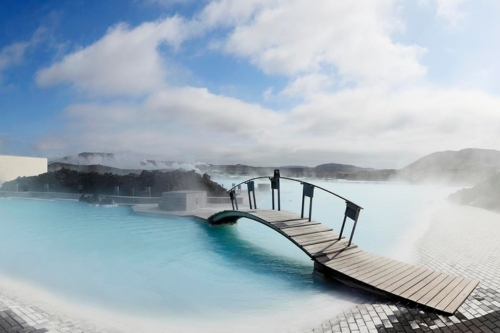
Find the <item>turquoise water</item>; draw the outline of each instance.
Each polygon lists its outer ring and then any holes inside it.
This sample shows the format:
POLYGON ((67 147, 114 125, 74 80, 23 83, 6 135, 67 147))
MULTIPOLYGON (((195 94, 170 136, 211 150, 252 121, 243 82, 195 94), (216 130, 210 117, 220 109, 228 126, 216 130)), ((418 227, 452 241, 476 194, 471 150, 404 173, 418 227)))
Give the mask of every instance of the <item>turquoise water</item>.
MULTIPOLYGON (((74 202, 12 199, 0 201, 0 273, 36 286, 72 303, 82 304, 105 311, 111 309, 122 314, 193 324, 192 320, 201 325, 211 322, 221 329, 230 320, 232 329, 239 323, 260 325, 264 328, 270 328, 269 323, 278 321, 279 327, 288 330, 298 329, 297 322, 307 327, 332 316, 355 298, 363 297, 334 282, 326 281, 312 274, 313 264, 304 253, 284 238, 266 227, 252 221, 242 220, 233 226, 212 227, 193 220, 161 218, 135 215, 129 207, 98 207, 74 202)), ((425 229, 422 214, 430 209, 434 200, 438 200, 455 189, 389 184, 317 182, 366 207, 361 214, 354 241, 366 250, 385 255, 400 253, 401 247, 411 247, 417 229, 425 229)), ((317 192, 314 201, 314 218, 339 230, 345 204, 341 201, 317 192)), ((298 212, 300 208, 301 187, 282 184, 282 208, 298 212)), ((270 206, 269 194, 257 193, 261 208, 270 206)), ((218 179, 229 186, 235 179, 218 179)))

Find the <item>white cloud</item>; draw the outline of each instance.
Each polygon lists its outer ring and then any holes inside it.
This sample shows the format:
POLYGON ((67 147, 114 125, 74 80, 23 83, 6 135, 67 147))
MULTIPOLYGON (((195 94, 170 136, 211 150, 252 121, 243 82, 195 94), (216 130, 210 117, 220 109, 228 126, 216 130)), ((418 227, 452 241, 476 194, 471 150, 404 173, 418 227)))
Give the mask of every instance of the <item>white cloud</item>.
POLYGON ((36 30, 31 38, 27 41, 15 42, 0 49, 0 85, 2 82, 2 71, 6 70, 14 66, 21 64, 28 49, 38 44, 43 38, 45 33, 45 27, 41 27, 36 30))
POLYGON ((103 104, 82 104, 70 106, 66 111, 70 125, 65 135, 54 138, 45 138, 39 142, 39 148, 52 146, 62 149, 61 144, 79 151, 111 151, 130 150, 147 154, 161 155, 169 159, 181 159, 189 153, 196 160, 219 163, 244 163, 256 165, 315 164, 330 162, 349 163, 382 168, 401 167, 417 158, 434 151, 475 147, 496 147, 500 121, 497 111, 500 107, 500 98, 472 90, 445 90, 434 87, 416 88, 398 92, 377 88, 364 88, 346 89, 334 94, 318 94, 316 98, 298 106, 286 114, 230 98, 213 94, 204 89, 185 87, 164 90, 153 95, 142 103, 133 106, 119 103, 103 104))
POLYGON ((29 45, 29 42, 19 42, 3 47, 0 51, 0 71, 3 70, 12 65, 19 64, 21 61, 26 50, 29 45))
POLYGON ((146 0, 146 2, 153 3, 166 7, 168 7, 177 4, 185 4, 190 3, 194 0, 146 0))
POLYGON ((441 18, 447 22, 448 26, 453 27, 457 25, 466 15, 464 11, 460 8, 467 0, 435 0, 437 5, 437 15, 441 18))
POLYGON ((237 99, 213 94, 206 89, 187 87, 164 90, 153 95, 145 102, 144 106, 149 111, 148 116, 158 120, 169 121, 180 121, 189 126, 196 127, 206 127, 215 132, 229 133, 242 136, 250 136, 254 133, 266 134, 267 129, 273 129, 283 122, 285 117, 274 112, 263 108, 256 104, 251 104, 243 102, 237 99))
MULTIPOLYGON (((101 96, 121 95, 127 98, 107 103, 91 103, 75 104, 67 108, 68 128, 64 138, 47 137, 39 142, 39 147, 54 147, 62 142, 66 149, 101 151, 133 150, 153 154, 162 154, 170 159, 180 159, 188 154, 201 161, 228 163, 245 163, 257 165, 316 164, 335 161, 377 167, 396 167, 432 151, 472 147, 496 147, 500 125, 500 99, 480 91, 438 87, 426 82, 426 67, 419 62, 426 50, 417 45, 394 42, 392 35, 405 32, 395 1, 320 1, 316 2, 273 0, 222 0, 210 2, 191 22, 177 16, 156 22, 145 23, 135 28, 120 25, 110 29, 104 37, 93 44, 64 57, 61 61, 37 74, 38 85, 47 86, 68 82, 78 89, 101 96), (219 50, 249 61, 265 73, 282 75, 289 80, 284 89, 276 93, 271 86, 262 94, 265 100, 301 98, 302 103, 292 108, 279 111, 211 92, 207 88, 173 87, 158 47, 162 42, 177 48, 184 40, 207 33, 211 29, 216 29, 217 43, 207 37, 207 44, 220 46, 219 50), (394 165, 401 155, 405 158, 402 164, 394 165), (377 161, 366 162, 375 155, 379 156, 377 161), (130 96, 141 96, 131 102, 130 96)), ((452 13, 460 4, 441 1, 443 13, 452 13)))
POLYGON ((164 61, 157 50, 160 44, 165 43, 175 48, 187 37, 195 33, 194 28, 190 30, 183 18, 176 16, 160 21, 144 23, 132 29, 123 23, 109 29, 105 36, 93 44, 68 55, 59 62, 36 73, 36 83, 43 88, 63 83, 70 83, 79 90, 102 96, 122 95, 141 96, 162 87, 168 74, 165 70, 164 61))
POLYGON ((327 92, 333 85, 332 78, 328 75, 316 73, 312 73, 307 75, 296 78, 294 81, 289 83, 281 92, 281 94, 290 97, 295 97, 300 96, 305 97, 309 99, 313 98, 319 93, 323 93, 327 92))
MULTIPOLYGON (((247 58, 266 73, 293 76, 334 68, 345 80, 354 80, 362 83, 385 82, 393 82, 422 77, 427 71, 419 62, 419 58, 425 53, 425 49, 415 45, 404 45, 394 42, 391 38, 392 33, 401 31, 403 25, 395 11, 393 1, 318 1, 313 4, 298 0, 292 1, 272 1, 265 4, 258 2, 250 2, 255 6, 245 5, 246 11, 227 10, 223 18, 218 18, 224 22, 231 21, 231 15, 242 18, 231 32, 225 45, 225 50, 229 53, 247 58)), ((231 1, 223 1, 231 8, 237 5, 231 1)))

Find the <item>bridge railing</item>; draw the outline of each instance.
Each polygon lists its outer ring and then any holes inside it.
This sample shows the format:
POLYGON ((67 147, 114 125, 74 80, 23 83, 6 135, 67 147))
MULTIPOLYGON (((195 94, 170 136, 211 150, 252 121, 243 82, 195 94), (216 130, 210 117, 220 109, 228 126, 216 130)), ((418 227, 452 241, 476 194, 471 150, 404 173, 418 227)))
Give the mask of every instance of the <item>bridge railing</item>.
POLYGON ((348 245, 351 245, 355 231, 360 212, 363 208, 355 203, 335 193, 324 188, 304 181, 286 177, 281 177, 279 170, 274 170, 274 174, 273 177, 258 177, 252 178, 235 185, 227 191, 231 200, 233 210, 238 210, 239 208, 236 198, 238 193, 236 191, 237 189, 241 190, 241 185, 246 184, 248 192, 248 197, 250 209, 257 209, 257 205, 255 191, 255 185, 254 181, 258 179, 269 179, 271 183, 272 205, 272 209, 275 210, 275 202, 277 198, 277 210, 281 211, 280 182, 281 179, 298 182, 302 185, 303 189, 302 193, 301 218, 304 218, 305 199, 309 197, 309 208, 308 221, 311 221, 312 215, 312 207, 314 192, 316 188, 345 201, 346 207, 342 224, 338 240, 342 238, 347 218, 353 220, 353 226, 348 245), (275 197, 275 191, 277 195, 275 197))

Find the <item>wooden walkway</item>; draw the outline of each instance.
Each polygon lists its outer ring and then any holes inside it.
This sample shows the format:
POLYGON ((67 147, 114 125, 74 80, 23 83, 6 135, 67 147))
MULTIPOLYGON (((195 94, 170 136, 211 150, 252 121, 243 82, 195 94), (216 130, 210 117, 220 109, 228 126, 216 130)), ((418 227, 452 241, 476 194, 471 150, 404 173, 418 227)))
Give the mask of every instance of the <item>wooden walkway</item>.
POLYGON ((206 219, 212 225, 235 222, 240 218, 248 218, 261 223, 275 230, 290 240, 315 261, 315 266, 318 270, 347 284, 371 291, 404 301, 409 301, 445 314, 450 315, 454 313, 476 287, 479 281, 443 273, 418 266, 408 264, 366 252, 353 244, 348 246, 348 241, 343 238, 338 241, 339 235, 332 229, 317 222, 302 218, 297 214, 289 211, 260 210, 227 210, 216 213, 207 218, 206 213, 201 216, 196 216, 196 212, 190 213, 195 217, 206 219))

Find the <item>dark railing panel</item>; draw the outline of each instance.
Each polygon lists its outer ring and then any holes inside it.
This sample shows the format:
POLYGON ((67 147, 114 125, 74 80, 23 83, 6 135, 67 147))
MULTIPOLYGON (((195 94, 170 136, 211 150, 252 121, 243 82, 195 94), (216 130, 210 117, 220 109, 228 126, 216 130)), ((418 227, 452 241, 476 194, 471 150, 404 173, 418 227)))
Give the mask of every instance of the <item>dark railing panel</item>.
POLYGON ((312 203, 314 192, 314 186, 310 184, 306 183, 303 183, 303 194, 302 199, 301 218, 305 217, 304 216, 304 205, 305 197, 309 197, 309 221, 311 221, 312 213, 312 203))
POLYGON ((248 197, 249 201, 250 209, 257 209, 257 205, 255 195, 255 186, 254 181, 250 181, 247 183, 248 197), (252 205, 252 201, 251 192, 253 195, 253 208, 252 205))
POLYGON ((280 175, 279 170, 274 170, 274 175, 271 179, 270 177, 271 184, 272 198, 272 209, 274 210, 275 208, 274 191, 277 190, 278 207, 278 211, 282 210, 280 209, 280 175))
POLYGON ((339 240, 341 239, 345 225, 346 219, 347 217, 353 220, 354 222, 352 230, 348 245, 352 245, 351 244, 356 227, 358 218, 360 213, 360 207, 349 202, 346 202, 346 208, 343 221, 342 227, 339 236, 339 240))

